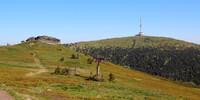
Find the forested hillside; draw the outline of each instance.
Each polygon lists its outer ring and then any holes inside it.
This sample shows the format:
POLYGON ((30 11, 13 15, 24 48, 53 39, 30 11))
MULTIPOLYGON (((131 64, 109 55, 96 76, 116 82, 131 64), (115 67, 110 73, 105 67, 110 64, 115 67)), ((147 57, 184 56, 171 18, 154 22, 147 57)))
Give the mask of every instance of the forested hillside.
POLYGON ((77 44, 72 46, 72 47, 78 51, 83 53, 88 54, 94 57, 99 56, 103 57, 108 60, 114 62, 112 63, 119 64, 125 66, 142 71, 155 75, 158 75, 169 79, 182 81, 194 83, 198 85, 200 84, 200 48, 198 45, 178 40, 168 38, 154 37, 128 37, 124 38, 119 38, 111 39, 96 41, 80 43, 77 44))

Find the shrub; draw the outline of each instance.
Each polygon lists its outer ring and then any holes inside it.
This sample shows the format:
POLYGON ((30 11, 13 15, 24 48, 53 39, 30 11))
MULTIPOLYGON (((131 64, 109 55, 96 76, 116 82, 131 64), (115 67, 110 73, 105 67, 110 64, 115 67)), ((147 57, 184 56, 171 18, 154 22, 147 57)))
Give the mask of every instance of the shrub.
POLYGON ((71 57, 73 59, 77 58, 76 57, 75 54, 72 54, 71 57))
POLYGON ((72 54, 71 57, 73 59, 79 59, 79 54, 74 55, 76 54, 72 54))
POLYGON ((55 69, 54 73, 56 74, 60 74, 61 72, 61 70, 59 66, 55 69))
POLYGON ((62 63, 64 61, 64 57, 61 57, 60 60, 62 63))
POLYGON ((61 51, 63 50, 60 48, 56 50, 61 51))
POLYGON ((115 75, 112 73, 110 73, 109 76, 109 81, 114 81, 115 79, 115 75))
POLYGON ((92 64, 93 63, 93 59, 92 58, 88 58, 87 60, 87 64, 92 64))
POLYGON ((35 54, 32 52, 29 54, 32 56, 35 54))

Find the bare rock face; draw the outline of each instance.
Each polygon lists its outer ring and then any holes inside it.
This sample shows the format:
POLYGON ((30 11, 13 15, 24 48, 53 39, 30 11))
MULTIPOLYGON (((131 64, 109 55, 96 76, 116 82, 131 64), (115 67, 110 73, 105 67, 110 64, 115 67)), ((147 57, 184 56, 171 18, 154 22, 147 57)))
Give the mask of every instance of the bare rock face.
POLYGON ((60 44, 60 40, 56 38, 48 36, 38 36, 36 37, 31 37, 26 40, 26 42, 33 41, 38 41, 49 44, 60 44))

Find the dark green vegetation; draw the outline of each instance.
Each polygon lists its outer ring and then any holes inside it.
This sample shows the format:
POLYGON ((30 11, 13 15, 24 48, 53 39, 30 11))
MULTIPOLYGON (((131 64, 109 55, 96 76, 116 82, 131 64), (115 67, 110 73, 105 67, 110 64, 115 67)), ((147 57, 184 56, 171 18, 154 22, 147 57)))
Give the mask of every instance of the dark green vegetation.
POLYGON ((79 43, 71 47, 78 51, 94 57, 99 56, 103 57, 108 60, 116 64, 120 64, 121 65, 130 67, 134 69, 135 69, 155 75, 161 76, 169 79, 182 81, 194 83, 198 85, 200 85, 200 46, 190 43, 173 39, 168 38, 156 37, 145 37, 141 36, 143 37, 135 37, 119 38, 111 39, 96 41, 79 43))
POLYGON ((127 69, 109 62, 104 61, 100 63, 100 71, 103 76, 104 80, 103 82, 99 82, 90 80, 85 80, 90 76, 95 75, 97 62, 94 60, 92 60, 90 56, 85 56, 84 54, 78 53, 68 48, 61 45, 52 45, 41 43, 36 41, 32 41, 16 45, 0 47, 0 89, 6 91, 11 95, 18 100, 189 100, 199 100, 200 96, 200 89, 184 85, 158 77, 153 76, 134 70, 127 69), (78 75, 70 75, 70 70, 74 70, 75 68, 78 75), (77 56, 73 59, 72 55, 77 56), (56 67, 58 69, 55 71, 56 67))

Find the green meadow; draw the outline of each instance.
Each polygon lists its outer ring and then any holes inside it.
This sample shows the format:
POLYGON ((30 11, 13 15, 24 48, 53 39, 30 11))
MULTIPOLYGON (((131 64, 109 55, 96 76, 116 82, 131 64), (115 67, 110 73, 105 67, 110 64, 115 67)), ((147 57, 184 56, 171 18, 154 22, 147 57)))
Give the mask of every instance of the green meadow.
POLYGON ((33 41, 11 46, 4 46, 0 47, 0 89, 6 91, 17 100, 198 100, 200 97, 200 89, 177 82, 172 81, 158 77, 134 70, 131 70, 118 65, 113 64, 109 62, 103 62, 100 64, 101 72, 105 81, 99 82, 85 79, 90 76, 91 73, 95 74, 96 66, 96 61, 91 64, 87 64, 87 59, 91 57, 83 55, 85 54, 78 53, 69 48, 65 47, 61 45, 51 45, 33 41), (79 75, 58 75, 54 74, 54 70, 59 66, 61 68, 76 68, 79 75), (108 81, 109 73, 113 73, 117 79, 113 81, 108 81), (72 59, 71 56, 73 54, 79 54, 79 59, 72 59), (64 56, 64 62, 59 60, 64 56))

